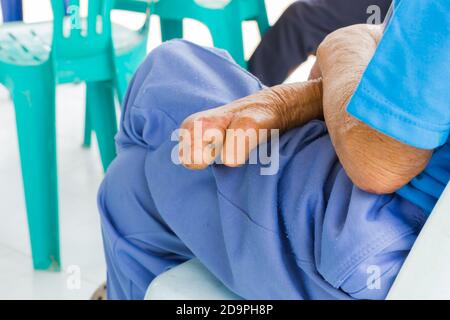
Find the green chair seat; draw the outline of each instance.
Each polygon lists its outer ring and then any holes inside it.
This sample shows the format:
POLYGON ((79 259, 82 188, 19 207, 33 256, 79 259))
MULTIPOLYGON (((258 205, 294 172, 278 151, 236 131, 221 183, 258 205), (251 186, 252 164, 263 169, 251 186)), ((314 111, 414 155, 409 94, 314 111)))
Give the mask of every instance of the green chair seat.
MULTIPOLYGON (((182 23, 183 19, 188 18, 196 20, 207 26, 211 33, 215 47, 226 49, 240 66, 246 67, 246 63, 244 55, 242 24, 245 21, 257 21, 261 36, 269 29, 269 24, 264 0, 158 0, 153 3, 154 7, 152 12, 160 17, 161 23, 162 40, 167 40, 183 37, 183 27, 182 23)), ((133 0, 138 2, 143 0, 133 0)))
MULTIPOLYGON (((25 66, 29 66, 41 64, 48 60, 50 55, 53 38, 53 22, 48 22, 30 23, 26 24, 22 23, 10 23, 3 25, 0 29, 0 63, 5 63, 9 65, 25 66)), ((145 41, 148 33, 138 32, 129 29, 119 24, 112 24, 112 32, 115 55, 119 56, 128 54, 145 41)))

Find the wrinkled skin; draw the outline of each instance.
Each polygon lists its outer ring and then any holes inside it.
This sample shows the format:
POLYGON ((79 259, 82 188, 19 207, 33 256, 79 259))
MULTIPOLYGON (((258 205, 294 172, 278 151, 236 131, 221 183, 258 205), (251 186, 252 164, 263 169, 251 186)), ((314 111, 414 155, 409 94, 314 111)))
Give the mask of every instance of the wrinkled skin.
POLYGON ((278 129, 282 132, 306 123, 314 119, 324 119, 340 161, 354 184, 366 191, 380 194, 393 192, 406 184, 424 169, 433 151, 419 149, 406 145, 383 134, 369 127, 346 112, 346 107, 359 82, 366 67, 374 53, 382 34, 380 26, 355 25, 337 31, 329 35, 318 48, 316 63, 311 72, 310 81, 303 83, 278 85, 221 107, 191 115, 182 124, 181 128, 192 132, 195 122, 200 123, 203 129, 213 129, 221 133, 222 138, 214 139, 191 135, 191 139, 182 139, 180 143, 180 159, 182 164, 191 169, 203 169, 213 162, 220 154, 223 164, 233 167, 242 165, 257 142, 246 139, 236 141, 245 141, 243 146, 235 143, 233 148, 227 147, 228 140, 236 138, 228 133, 227 129, 278 129), (192 152, 196 145, 199 152, 192 152), (195 156, 203 153, 202 157, 195 156))
POLYGON ((189 130, 191 139, 187 141, 181 135, 180 158, 182 164, 191 169, 203 169, 212 163, 217 156, 221 155, 221 160, 226 166, 235 167, 244 164, 250 152, 258 143, 264 134, 260 129, 279 129, 281 133, 292 128, 299 126, 313 119, 323 118, 322 105, 322 83, 320 79, 303 83, 282 85, 270 88, 220 107, 191 115, 182 124, 181 129, 189 130), (234 137, 241 134, 235 129, 242 129, 242 136, 245 130, 254 129, 256 133, 257 139, 244 138, 240 139, 234 137), (201 125, 203 133, 215 131, 221 134, 214 135, 214 140, 211 135, 196 135, 194 130, 196 122, 201 125), (234 146, 227 144, 231 139, 236 139, 234 146), (190 152, 185 151, 190 148, 190 152))

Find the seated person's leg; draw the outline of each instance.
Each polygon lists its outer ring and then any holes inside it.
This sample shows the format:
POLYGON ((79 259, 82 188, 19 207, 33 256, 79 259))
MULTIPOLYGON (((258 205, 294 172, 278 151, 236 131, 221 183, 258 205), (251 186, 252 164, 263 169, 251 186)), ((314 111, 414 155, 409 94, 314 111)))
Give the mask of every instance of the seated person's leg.
POLYGON ((426 217, 421 210, 395 195, 378 196, 364 193, 353 186, 338 161, 323 122, 315 121, 284 134, 279 141, 279 160, 276 175, 261 176, 261 165, 247 165, 236 169, 215 164, 202 171, 192 171, 174 163, 173 158, 176 141, 171 141, 171 135, 188 115, 203 110, 220 106, 260 90, 262 86, 257 79, 230 61, 222 51, 207 49, 182 41, 171 41, 156 49, 139 69, 128 92, 121 121, 121 129, 117 138, 119 154, 107 173, 101 188, 99 198, 108 268, 109 298, 142 298, 148 285, 156 275, 180 262, 195 256, 230 289, 242 297, 250 299, 319 299, 384 298, 426 217))
POLYGON ((151 279, 168 268, 192 258, 192 254, 164 222, 158 213, 147 185, 144 169, 146 149, 135 146, 130 146, 122 150, 110 167, 101 187, 99 195, 99 202, 106 259, 108 267, 107 278, 108 297, 118 299, 141 299, 151 279))

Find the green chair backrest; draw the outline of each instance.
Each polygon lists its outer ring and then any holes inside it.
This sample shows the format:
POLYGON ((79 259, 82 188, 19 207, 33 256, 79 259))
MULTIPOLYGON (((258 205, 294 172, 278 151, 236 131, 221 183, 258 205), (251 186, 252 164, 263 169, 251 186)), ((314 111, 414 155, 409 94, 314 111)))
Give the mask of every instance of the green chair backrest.
POLYGON ((80 14, 80 0, 70 0, 66 12, 63 0, 51 0, 54 19, 52 53, 54 57, 63 59, 78 58, 95 55, 104 52, 111 46, 111 25, 110 12, 114 4, 114 0, 87 0, 88 4, 86 19, 81 19, 80 14))

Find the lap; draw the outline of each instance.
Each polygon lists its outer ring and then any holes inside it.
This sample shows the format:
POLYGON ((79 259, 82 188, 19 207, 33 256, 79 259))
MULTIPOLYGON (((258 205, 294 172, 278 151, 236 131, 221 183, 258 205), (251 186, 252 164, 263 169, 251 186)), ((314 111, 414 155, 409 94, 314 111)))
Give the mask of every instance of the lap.
POLYGON ((105 224, 115 225, 111 233, 119 231, 122 237, 141 233, 150 234, 167 233, 170 237, 145 238, 148 243, 140 245, 153 248, 157 242, 159 248, 169 251, 178 246, 176 253, 191 252, 228 287, 245 298, 308 298, 383 297, 393 280, 421 225, 421 210, 395 195, 378 196, 365 193, 353 186, 338 162, 323 122, 315 121, 281 136, 279 148, 279 170, 275 175, 265 176, 260 175, 260 165, 250 165, 233 169, 215 165, 203 171, 191 171, 174 163, 170 158, 176 142, 171 140, 171 135, 185 117, 195 112, 227 103, 262 88, 261 83, 217 52, 183 42, 171 42, 152 54, 138 73, 133 87, 129 90, 129 103, 125 105, 118 139, 119 155, 107 173, 100 198, 105 200, 105 224), (367 263, 377 265, 384 282, 380 291, 367 292, 367 263))

